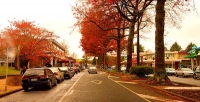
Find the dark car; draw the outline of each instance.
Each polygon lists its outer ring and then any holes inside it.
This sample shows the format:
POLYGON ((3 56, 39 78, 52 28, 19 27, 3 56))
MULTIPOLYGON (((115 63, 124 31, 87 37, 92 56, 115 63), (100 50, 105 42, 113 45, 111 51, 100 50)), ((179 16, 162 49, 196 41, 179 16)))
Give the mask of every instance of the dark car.
POLYGON ((50 67, 49 70, 50 68, 55 75, 58 82, 62 82, 64 79, 64 72, 61 71, 60 68, 56 67, 50 67))
POLYGON ((52 71, 48 68, 29 68, 29 70, 28 68, 22 77, 22 86, 25 91, 29 91, 27 90, 31 87, 39 87, 43 86, 48 88, 51 89, 53 85, 54 86, 58 85, 57 84, 57 80, 56 77, 52 71))
POLYGON ((74 75, 74 70, 72 68, 68 67, 59 67, 60 69, 64 74, 64 78, 66 78, 71 79, 74 75))
POLYGON ((72 67, 75 73, 76 74, 80 72, 80 71, 79 67, 75 66, 72 67))

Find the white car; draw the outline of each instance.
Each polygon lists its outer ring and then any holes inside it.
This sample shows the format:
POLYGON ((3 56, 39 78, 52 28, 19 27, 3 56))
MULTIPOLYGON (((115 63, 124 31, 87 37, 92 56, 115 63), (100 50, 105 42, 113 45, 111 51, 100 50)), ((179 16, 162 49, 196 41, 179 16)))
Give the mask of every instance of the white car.
POLYGON ((170 76, 175 75, 175 69, 173 68, 164 68, 166 69, 166 74, 168 75, 172 75, 170 76))
POLYGON ((175 75, 178 77, 179 76, 185 77, 189 77, 193 76, 194 72, 192 69, 188 68, 179 68, 175 71, 175 75))
POLYGON ((89 74, 93 73, 97 74, 97 68, 92 66, 90 68, 89 66, 88 72, 89 74))
POLYGON ((121 65, 121 71, 125 71, 126 70, 126 66, 125 65, 121 65))

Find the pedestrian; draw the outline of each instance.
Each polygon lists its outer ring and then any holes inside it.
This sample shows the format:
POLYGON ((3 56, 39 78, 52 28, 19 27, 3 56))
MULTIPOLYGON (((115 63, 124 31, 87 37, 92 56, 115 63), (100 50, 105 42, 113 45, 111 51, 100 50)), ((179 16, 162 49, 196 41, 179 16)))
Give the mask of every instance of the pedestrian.
POLYGON ((26 71, 27 67, 26 69, 26 66, 23 66, 23 69, 22 69, 20 74, 23 75, 26 71))

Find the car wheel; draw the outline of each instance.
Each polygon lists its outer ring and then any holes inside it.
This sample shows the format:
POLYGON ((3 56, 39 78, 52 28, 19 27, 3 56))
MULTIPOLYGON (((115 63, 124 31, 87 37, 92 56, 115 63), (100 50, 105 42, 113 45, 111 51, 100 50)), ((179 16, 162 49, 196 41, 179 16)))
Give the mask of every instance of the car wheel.
POLYGON ((195 79, 197 79, 196 74, 194 74, 193 77, 195 79))
POLYGON ((24 92, 25 91, 28 91, 28 87, 23 87, 24 92))
POLYGON ((69 74, 68 79, 71 79, 71 76, 69 74))
POLYGON ((176 72, 176 77, 178 77, 178 74, 176 72))
POLYGON ((57 80, 55 80, 54 86, 57 86, 57 80))
POLYGON ((49 79, 48 88, 51 89, 52 87, 52 83, 49 79))
POLYGON ((62 82, 62 79, 60 75, 60 78, 58 82, 60 82, 58 83, 62 82))
POLYGON ((183 72, 182 77, 185 77, 185 74, 183 72))

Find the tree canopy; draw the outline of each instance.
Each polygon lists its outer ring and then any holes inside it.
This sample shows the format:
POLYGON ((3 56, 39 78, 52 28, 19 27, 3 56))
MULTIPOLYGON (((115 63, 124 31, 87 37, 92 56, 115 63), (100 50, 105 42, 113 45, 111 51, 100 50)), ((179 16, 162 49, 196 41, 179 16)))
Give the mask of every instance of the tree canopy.
POLYGON ((20 21, 10 21, 10 26, 7 26, 1 33, 2 41, 4 44, 3 49, 6 49, 6 47, 10 47, 15 49, 15 67, 17 70, 20 66, 19 64, 20 60, 24 60, 27 62, 31 60, 34 60, 42 57, 46 59, 50 59, 49 58, 48 54, 60 55, 60 51, 57 50, 53 48, 54 47, 50 45, 52 39, 54 39, 59 38, 52 31, 48 31, 47 29, 37 27, 33 22, 22 20, 18 20, 20 21))
POLYGON ((180 45, 176 42, 173 44, 172 45, 170 48, 170 51, 180 51, 182 49, 180 45))

